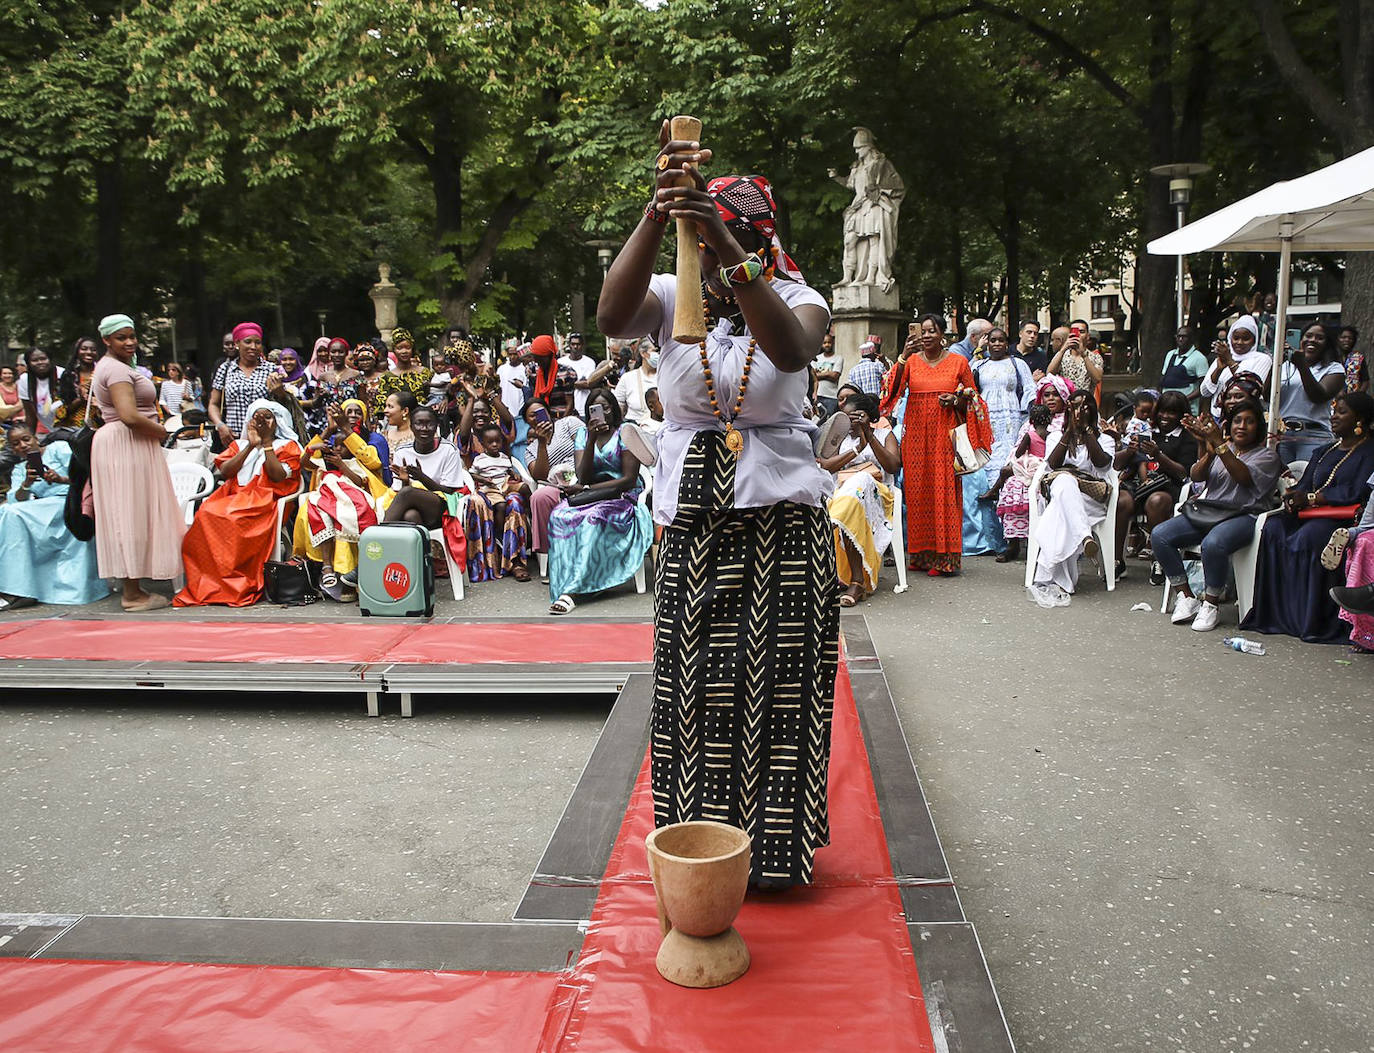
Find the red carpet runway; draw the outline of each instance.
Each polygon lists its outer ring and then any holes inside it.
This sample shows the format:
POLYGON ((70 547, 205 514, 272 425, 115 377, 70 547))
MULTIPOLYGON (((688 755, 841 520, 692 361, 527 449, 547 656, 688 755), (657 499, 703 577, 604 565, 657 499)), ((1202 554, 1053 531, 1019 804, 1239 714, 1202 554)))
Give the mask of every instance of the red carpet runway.
MULTIPOLYGON (((493 969, 326 968, 262 964, 223 964, 211 937, 192 938, 196 962, 78 959, 165 958, 166 950, 139 953, 140 936, 169 919, 123 919, 115 949, 81 933, 108 930, 118 919, 82 919, 33 952, 43 957, 0 959, 0 1049, 8 1051, 179 1051, 449 1049, 560 1053, 632 1050, 715 1051, 1002 1051, 1011 1049, 971 929, 962 918, 915 778, 885 685, 860 619, 845 619, 847 646, 837 685, 830 785, 832 845, 818 853, 816 883, 807 889, 748 897, 736 925, 752 951, 752 968, 740 981, 712 992, 681 989, 657 977, 653 959, 660 938, 642 841, 653 825, 646 759, 649 679, 641 673, 627 685, 525 899, 538 918, 507 925, 509 939, 587 917, 585 937, 569 962, 540 972, 493 969), (861 682, 865 703, 857 709, 854 684, 861 682)), ((369 662, 498 661, 515 646, 553 662, 579 661, 577 625, 447 624, 388 626, 348 624, 346 637, 369 662)), ((135 647, 147 661, 187 661, 191 651, 227 654, 233 662, 270 662, 273 631, 219 623, 176 624, 175 635, 151 623, 63 622, 63 630, 81 626, 82 653, 104 661, 135 647)), ((54 658, 63 647, 37 623, 0 630, 0 655, 13 659, 54 658)), ((620 653, 596 661, 643 661, 650 627, 626 625, 626 632, 598 636, 619 641, 620 653)), ((341 638, 340 626, 289 626, 293 652, 305 633, 318 632, 321 650, 341 638)), ((244 926, 314 925, 307 922, 243 922, 244 926)), ((361 945, 347 959, 369 960, 361 945)))

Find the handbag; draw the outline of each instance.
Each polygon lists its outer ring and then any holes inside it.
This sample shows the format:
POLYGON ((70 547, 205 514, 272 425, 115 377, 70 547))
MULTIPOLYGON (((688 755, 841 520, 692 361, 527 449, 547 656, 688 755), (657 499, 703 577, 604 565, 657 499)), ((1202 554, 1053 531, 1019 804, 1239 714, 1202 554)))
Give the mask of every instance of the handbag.
POLYGON ((1086 497, 1099 503, 1106 504, 1111 492, 1111 485, 1106 481, 1070 468, 1061 468, 1046 473, 1041 482, 1041 493, 1048 501, 1052 484, 1056 478, 1067 475, 1075 479, 1082 494, 1086 497))
POLYGON ((1205 533, 1224 522, 1242 515, 1251 514, 1244 509, 1226 503, 1204 498, 1191 498, 1182 505, 1181 513, 1194 528, 1205 533))
POLYGON ((983 468, 991 458, 990 451, 974 448, 969 438, 967 424, 963 423, 950 430, 950 438, 954 454, 954 472, 958 476, 974 473, 983 468))
POLYGON ((268 560, 264 564, 264 591, 268 602, 284 606, 306 605, 315 602, 319 597, 312 582, 306 562, 302 557, 295 557, 289 560, 281 561, 268 560))
POLYGON ((1352 520, 1359 514, 1361 506, 1356 504, 1348 505, 1317 505, 1304 508, 1297 512, 1297 519, 1302 520, 1352 520))

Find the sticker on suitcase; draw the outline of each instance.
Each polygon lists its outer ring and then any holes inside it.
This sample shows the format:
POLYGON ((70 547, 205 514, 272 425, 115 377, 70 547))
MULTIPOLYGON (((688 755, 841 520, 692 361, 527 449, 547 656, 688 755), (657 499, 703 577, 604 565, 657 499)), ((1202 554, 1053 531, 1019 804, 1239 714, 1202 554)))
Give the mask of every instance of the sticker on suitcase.
POLYGON ((379 542, 371 541, 365 546, 365 553, 369 560, 376 561, 382 557, 383 553, 383 547, 379 542))
POLYGON ((384 568, 382 577, 384 589, 391 598, 397 600, 401 599, 409 592, 411 585, 411 575, 405 566, 398 562, 391 562, 384 568))

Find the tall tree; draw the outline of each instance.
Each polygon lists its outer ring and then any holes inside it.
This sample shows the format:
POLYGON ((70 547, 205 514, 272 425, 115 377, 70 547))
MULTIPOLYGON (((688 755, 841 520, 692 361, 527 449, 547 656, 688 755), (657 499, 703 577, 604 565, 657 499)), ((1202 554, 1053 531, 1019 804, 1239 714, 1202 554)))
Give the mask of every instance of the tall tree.
MULTIPOLYGON (((1288 12, 1275 0, 1251 0, 1251 5, 1260 26, 1271 58, 1279 73, 1337 142, 1344 157, 1374 146, 1374 5, 1365 0, 1343 0, 1334 5, 1299 2, 1290 5, 1288 12), (1332 62, 1333 52, 1330 43, 1333 36, 1338 42, 1339 64, 1332 62)), ((1342 298, 1342 319, 1368 333, 1374 333, 1374 252, 1350 253, 1346 259, 1342 298)))

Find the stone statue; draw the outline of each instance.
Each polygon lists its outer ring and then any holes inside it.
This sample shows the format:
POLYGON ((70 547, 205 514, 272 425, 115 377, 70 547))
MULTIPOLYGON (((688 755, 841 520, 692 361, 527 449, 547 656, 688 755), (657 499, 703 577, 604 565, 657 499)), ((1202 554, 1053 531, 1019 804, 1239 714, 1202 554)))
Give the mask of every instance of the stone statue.
POLYGON ((854 192, 854 199, 846 208, 844 215, 844 241, 843 276, 838 286, 873 285, 886 292, 893 287, 892 262, 895 251, 900 203, 905 193, 904 183, 889 160, 875 148, 872 133, 861 126, 855 130, 853 145, 857 158, 846 177, 842 177, 833 169, 829 170, 830 177, 854 192))

